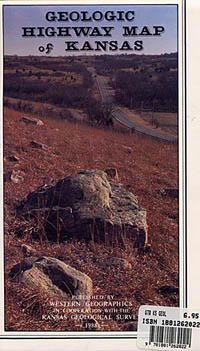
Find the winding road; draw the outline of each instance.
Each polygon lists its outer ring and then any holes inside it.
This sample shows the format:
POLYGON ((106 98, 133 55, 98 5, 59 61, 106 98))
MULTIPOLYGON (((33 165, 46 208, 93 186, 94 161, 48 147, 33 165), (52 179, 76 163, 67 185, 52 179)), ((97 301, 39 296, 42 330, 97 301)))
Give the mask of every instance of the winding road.
POLYGON ((153 137, 165 140, 171 142, 177 142, 177 138, 169 135, 165 133, 161 133, 161 132, 150 129, 141 125, 129 118, 126 114, 114 107, 113 97, 109 94, 109 89, 107 85, 105 83, 103 79, 95 75, 94 76, 95 78, 100 92, 101 98, 103 103, 107 103, 112 104, 112 110, 111 115, 120 123, 131 129, 133 129, 138 132, 141 133, 146 134, 153 137))

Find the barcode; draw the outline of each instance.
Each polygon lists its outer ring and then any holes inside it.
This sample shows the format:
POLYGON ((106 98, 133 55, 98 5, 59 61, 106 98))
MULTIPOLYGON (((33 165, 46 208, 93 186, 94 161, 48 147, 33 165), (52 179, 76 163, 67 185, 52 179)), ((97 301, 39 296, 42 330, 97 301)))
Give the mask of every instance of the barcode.
POLYGON ((149 343, 149 344, 154 343, 162 344, 163 345, 156 345, 159 346, 164 346, 163 344, 166 344, 166 346, 176 345, 177 347, 181 345, 185 345, 191 348, 192 330, 191 328, 182 328, 172 327, 154 326, 150 326, 149 343))

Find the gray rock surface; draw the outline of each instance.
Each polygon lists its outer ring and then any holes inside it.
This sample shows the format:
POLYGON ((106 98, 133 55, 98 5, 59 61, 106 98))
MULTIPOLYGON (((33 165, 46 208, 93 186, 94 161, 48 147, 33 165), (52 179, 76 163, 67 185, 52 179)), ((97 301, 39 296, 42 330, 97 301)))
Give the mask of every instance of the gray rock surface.
POLYGON ((46 231, 47 239, 55 241, 64 241, 74 237, 88 241, 92 240, 97 242, 118 243, 123 243, 129 237, 135 247, 143 247, 147 242, 147 234, 146 211, 138 204, 138 200, 132 193, 125 190, 119 185, 113 183, 109 183, 106 172, 98 170, 85 170, 76 175, 59 180, 56 184, 42 186, 38 188, 33 192, 28 195, 27 200, 22 203, 18 209, 17 213, 21 216, 35 216, 36 219, 40 218, 42 224, 46 231))
POLYGON ((25 283, 29 286, 40 289, 47 293, 51 296, 63 297, 70 296, 81 296, 79 295, 91 296, 93 287, 91 279, 85 274, 79 271, 59 260, 55 258, 47 257, 35 258, 37 257, 30 257, 24 259, 18 264, 13 267, 12 268, 9 275, 12 279, 17 277, 20 281, 25 283))
POLYGON ((19 276, 21 273, 26 271, 27 270, 32 268, 34 263, 38 260, 38 257, 30 256, 32 257, 25 258, 19 263, 15 265, 14 265, 10 271, 9 275, 11 278, 15 278, 19 276))

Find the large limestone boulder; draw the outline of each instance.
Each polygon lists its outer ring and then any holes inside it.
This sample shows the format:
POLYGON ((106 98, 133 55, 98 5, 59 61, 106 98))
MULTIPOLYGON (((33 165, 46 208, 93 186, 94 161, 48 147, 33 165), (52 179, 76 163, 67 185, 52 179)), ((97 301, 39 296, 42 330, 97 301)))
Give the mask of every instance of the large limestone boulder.
POLYGON ((13 267, 12 268, 9 275, 12 279, 16 279, 34 288, 41 290, 47 294, 52 297, 60 297, 73 296, 77 297, 82 295, 87 296, 91 296, 93 287, 92 286, 92 280, 85 274, 81 272, 59 260, 55 258, 49 257, 43 257, 39 258, 35 257, 30 257, 24 259, 18 264, 13 267))
POLYGON ((75 237, 79 239, 92 240, 99 242, 116 243, 124 243, 126 238, 130 238, 135 247, 143 247, 147 242, 147 234, 146 211, 138 203, 136 196, 124 189, 119 185, 109 182, 105 172, 98 170, 85 170, 74 176, 67 177, 59 181, 55 184, 42 186, 29 194, 26 200, 18 208, 18 215, 28 217, 33 216, 42 224, 42 228, 46 230, 46 235, 49 240, 60 241, 64 241, 75 237))

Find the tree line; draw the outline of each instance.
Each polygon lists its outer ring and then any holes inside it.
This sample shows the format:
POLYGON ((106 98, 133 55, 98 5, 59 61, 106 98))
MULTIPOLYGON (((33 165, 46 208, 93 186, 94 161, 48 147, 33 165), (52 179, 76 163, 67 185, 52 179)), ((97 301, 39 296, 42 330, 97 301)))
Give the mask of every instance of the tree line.
POLYGON ((146 108, 154 109, 154 111, 166 110, 169 112, 177 112, 178 108, 178 75, 177 71, 173 71, 166 73, 160 73, 156 80, 153 75, 148 72, 143 71, 135 72, 130 72, 120 71, 116 74, 115 81, 111 83, 115 85, 115 99, 121 104, 127 107, 135 109, 141 108, 141 106, 144 102, 146 108))
POLYGON ((23 100, 50 104, 54 106, 58 106, 64 109, 71 108, 75 108, 82 109, 87 114, 90 121, 97 123, 101 123, 102 110, 101 103, 96 100, 91 94, 93 81, 90 73, 83 67, 81 72, 82 76, 82 83, 76 83, 70 84, 64 80, 57 81, 52 79, 47 81, 42 79, 42 71, 40 74, 40 79, 31 79, 30 74, 25 72, 7 73, 4 74, 4 96, 23 100))

